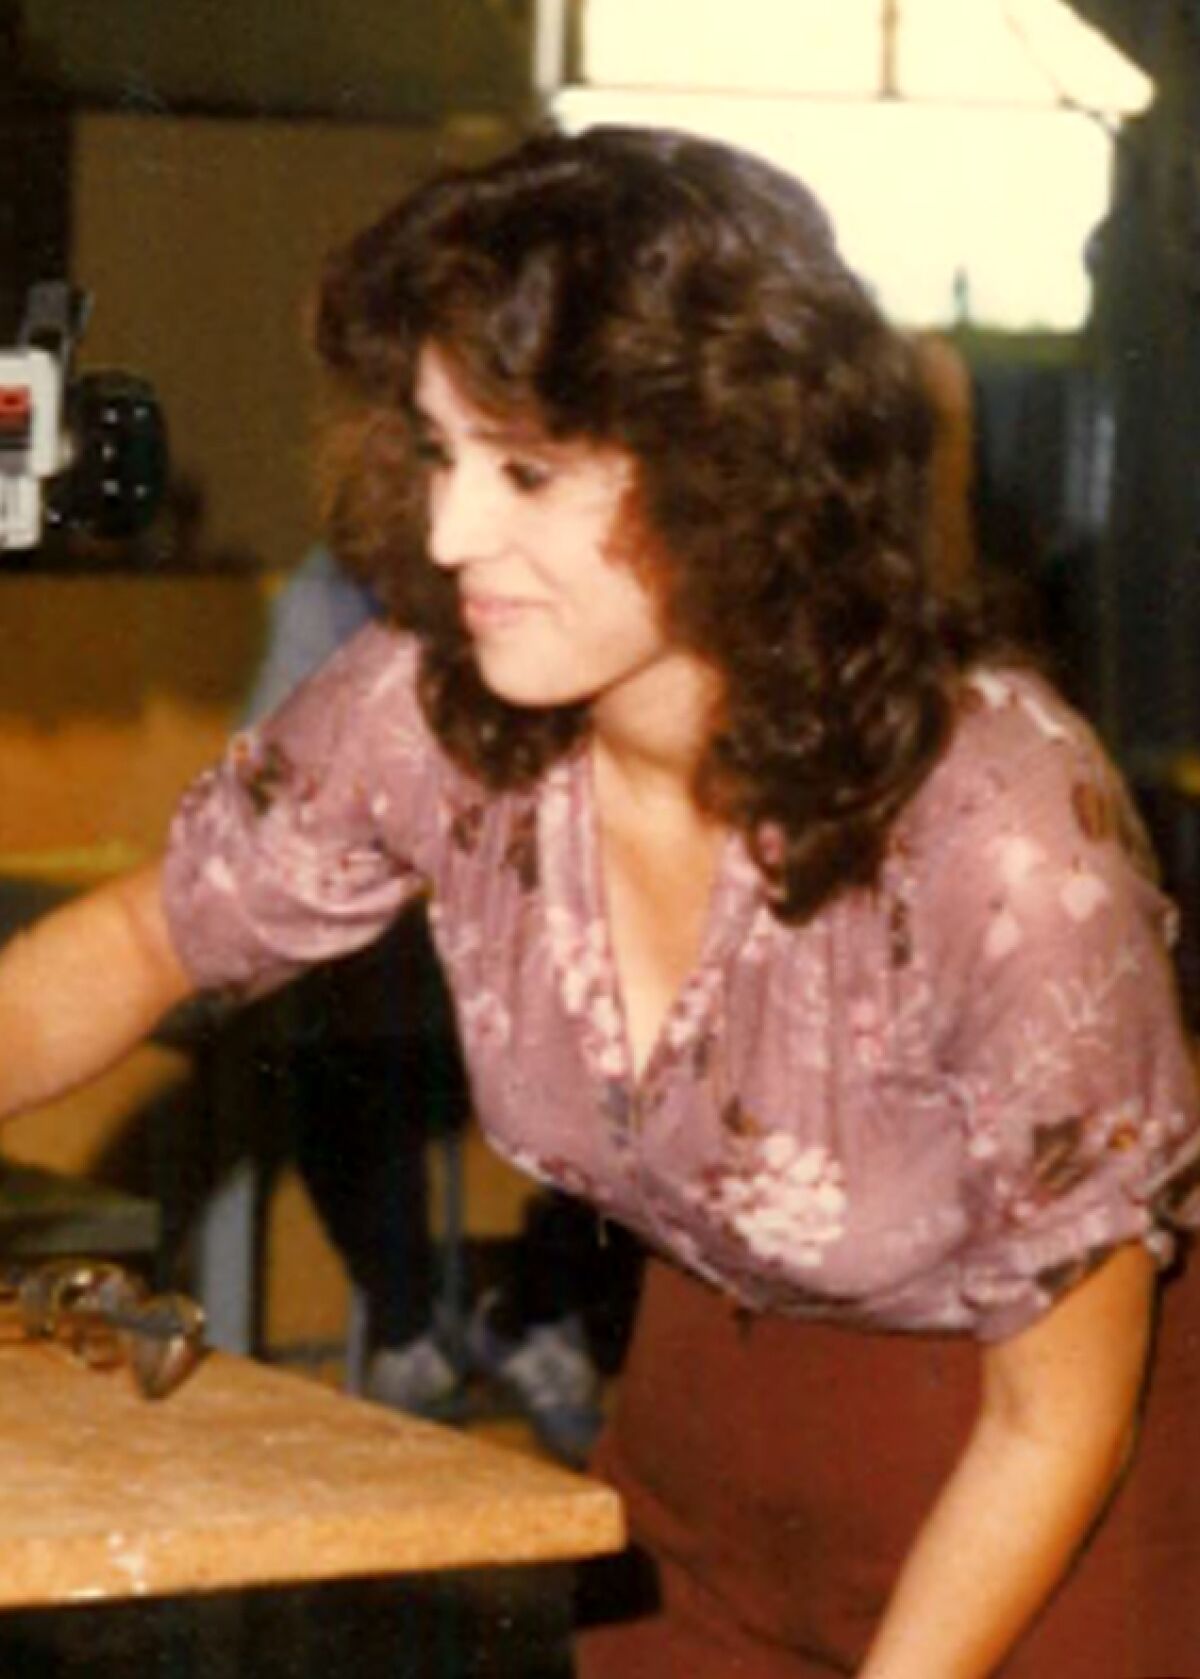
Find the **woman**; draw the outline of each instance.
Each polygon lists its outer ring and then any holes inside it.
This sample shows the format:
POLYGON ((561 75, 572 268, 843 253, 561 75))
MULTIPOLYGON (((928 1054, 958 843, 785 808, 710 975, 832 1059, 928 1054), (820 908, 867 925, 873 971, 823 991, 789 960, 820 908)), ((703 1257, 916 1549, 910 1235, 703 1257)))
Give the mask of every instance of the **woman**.
POLYGON ((371 626, 184 798, 163 865, 45 924, 3 962, 0 1022, 23 1051, 0 1070, 6 1110, 92 1071, 196 985, 255 994, 379 934, 411 895, 424 890, 458 1010, 477 1111, 500 1150, 640 1232, 657 1252, 604 1464, 622 1488, 655 1570, 650 1604, 583 1639, 583 1673, 935 1679, 1185 1671, 1198 1637, 1185 1583, 1198 1558, 1193 1513, 1143 1496, 1190 1414, 1169 1311, 1152 1399, 1154 1427, 1098 1540, 1071 1570, 1129 1458, 1160 1269, 1172 1255, 1171 1224, 1193 1220, 1200 1136, 1163 946, 1163 915, 1120 790, 1088 732, 1035 676, 983 662, 966 624, 925 587, 928 418, 910 353, 839 260, 824 216, 800 185, 735 152, 671 134, 599 130, 579 140, 544 137, 487 169, 436 181, 365 233, 331 264, 317 316, 318 347, 357 405, 341 433, 331 525, 342 553, 384 578, 399 630, 371 626))

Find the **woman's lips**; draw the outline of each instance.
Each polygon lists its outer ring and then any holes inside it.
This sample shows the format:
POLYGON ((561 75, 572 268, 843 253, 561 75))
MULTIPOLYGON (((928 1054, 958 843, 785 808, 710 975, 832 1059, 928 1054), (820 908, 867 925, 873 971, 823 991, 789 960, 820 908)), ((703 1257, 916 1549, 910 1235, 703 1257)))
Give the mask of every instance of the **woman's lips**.
POLYGON ((461 613, 464 626, 470 635, 482 635, 498 632, 515 627, 537 610, 538 603, 530 600, 499 595, 471 593, 462 596, 461 613))

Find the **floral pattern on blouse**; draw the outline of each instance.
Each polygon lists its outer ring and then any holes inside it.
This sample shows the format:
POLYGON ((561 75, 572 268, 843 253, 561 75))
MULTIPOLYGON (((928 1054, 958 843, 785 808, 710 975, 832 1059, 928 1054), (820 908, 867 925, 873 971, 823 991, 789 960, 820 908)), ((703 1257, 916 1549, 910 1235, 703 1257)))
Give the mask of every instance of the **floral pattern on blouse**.
POLYGON ((588 754, 577 750, 529 792, 490 794, 450 763, 431 735, 416 698, 416 649, 394 630, 368 626, 268 721, 245 733, 184 798, 174 824, 164 880, 171 935, 197 984, 254 994, 378 935, 410 897, 422 892, 456 1005, 478 1118, 497 1149, 531 1175, 577 1193, 752 1308, 819 1315, 879 1328, 1007 1335, 1032 1321, 1119 1242, 1142 1241, 1165 1262, 1177 1227, 1200 1224, 1200 1142, 1192 1065, 1179 1023, 1166 951, 1172 913, 1147 873, 1147 846, 1119 782, 1087 727, 1035 676, 989 668, 966 683, 951 746, 897 823, 877 885, 843 892, 800 929, 777 921, 742 842, 726 842, 697 964, 668 1012, 647 1065, 636 1079, 607 919, 588 754))
POLYGON ((766 1137, 751 1139, 719 1168, 710 1168, 687 1192, 705 1220, 725 1224, 745 1245, 749 1255, 765 1266, 812 1268, 820 1265, 823 1247, 842 1236, 846 1201, 841 1165, 825 1148, 803 1146, 790 1132, 777 1130, 766 1137))

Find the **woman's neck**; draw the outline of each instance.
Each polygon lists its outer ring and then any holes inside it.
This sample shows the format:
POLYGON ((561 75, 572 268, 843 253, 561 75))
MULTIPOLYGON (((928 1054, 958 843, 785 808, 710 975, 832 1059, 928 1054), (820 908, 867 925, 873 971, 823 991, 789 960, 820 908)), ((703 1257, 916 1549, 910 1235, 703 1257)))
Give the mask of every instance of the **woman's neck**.
POLYGON ((721 689, 720 677, 703 662, 682 654, 647 671, 640 683, 625 683, 620 692, 600 697, 592 707, 592 751, 595 776, 602 809, 654 810, 674 806, 695 809, 694 792, 695 777, 710 738, 721 689))

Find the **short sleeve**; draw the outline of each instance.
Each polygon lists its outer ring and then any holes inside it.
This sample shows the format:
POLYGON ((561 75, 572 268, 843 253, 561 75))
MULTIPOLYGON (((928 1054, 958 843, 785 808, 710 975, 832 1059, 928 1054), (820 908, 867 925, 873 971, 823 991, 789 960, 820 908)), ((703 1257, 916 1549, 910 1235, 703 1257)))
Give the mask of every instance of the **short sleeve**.
POLYGON ((969 1233, 961 1258, 961 1292, 982 1338, 1001 1338, 1032 1321, 1117 1244, 1143 1240, 1164 1264, 1173 1251, 1172 1226, 1200 1223, 1197 1161, 1200 1156, 1194 1069, 1177 1002, 1169 952, 1170 908, 1145 869, 1144 839, 1120 782, 1087 728, 1044 688, 1017 682, 990 695, 995 708, 1012 713, 975 725, 971 769, 956 789, 952 772, 940 799, 943 834, 929 891, 929 947, 935 954, 932 990, 940 1065, 964 1130, 964 1193, 969 1233))
POLYGON ((345 645, 271 717, 235 736, 223 760, 197 780, 183 797, 171 827, 165 864, 164 899, 170 933, 181 960, 199 987, 255 996, 287 980, 308 965, 361 948, 380 935, 406 902, 423 889, 422 834, 433 830, 444 762, 427 730, 415 696, 415 649, 383 625, 370 625, 345 645))

